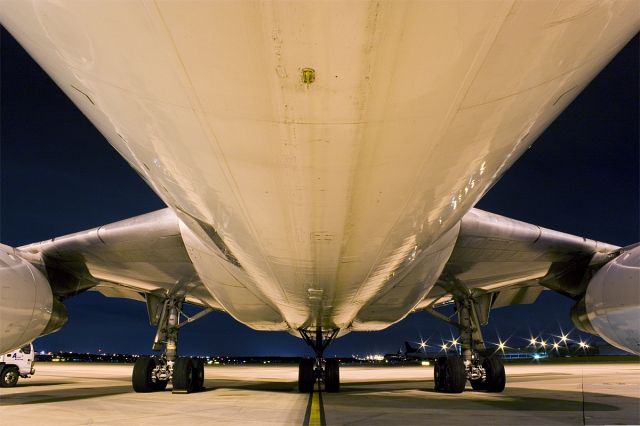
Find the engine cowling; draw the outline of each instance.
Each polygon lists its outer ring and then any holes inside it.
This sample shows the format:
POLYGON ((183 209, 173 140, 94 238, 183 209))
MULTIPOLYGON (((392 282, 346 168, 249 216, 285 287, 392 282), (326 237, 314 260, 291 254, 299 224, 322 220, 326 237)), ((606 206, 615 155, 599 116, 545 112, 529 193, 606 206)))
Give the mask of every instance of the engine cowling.
POLYGON ((67 319, 66 307, 53 296, 51 287, 45 275, 30 263, 22 258, 9 246, 0 245, 0 353, 6 353, 32 341, 39 336, 50 333, 57 330, 63 326, 67 319))
POLYGON ((584 298, 572 309, 572 318, 575 325, 581 330, 597 334, 614 346, 636 354, 640 354, 640 245, 611 260, 600 269, 589 282, 584 298))

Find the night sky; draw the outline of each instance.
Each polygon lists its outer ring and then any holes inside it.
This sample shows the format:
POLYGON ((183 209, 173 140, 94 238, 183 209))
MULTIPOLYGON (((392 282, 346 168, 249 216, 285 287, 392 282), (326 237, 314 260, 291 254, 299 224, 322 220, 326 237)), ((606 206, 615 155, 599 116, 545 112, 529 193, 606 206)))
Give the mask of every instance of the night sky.
MULTIPOLYGON (((70 101, 2 28, 1 41, 0 223, 0 243, 17 246, 91 228, 162 208, 163 204, 70 101)), ((614 60, 547 130, 479 204, 479 208, 542 226, 623 246, 639 241, 639 174, 638 39, 637 35, 614 60)), ((37 350, 93 352, 149 353, 154 331, 148 323, 145 305, 138 302, 106 298, 97 293, 87 292, 66 302, 70 318, 64 330, 36 341, 37 350)), ((185 354, 254 355, 304 355, 311 354, 302 341, 285 333, 254 332, 223 313, 214 313, 185 328, 180 335, 180 353, 185 354)), ((573 329, 568 314, 573 301, 546 291, 534 305, 508 307, 493 311, 485 335, 488 341, 514 336, 510 342, 513 346, 522 345, 530 333, 558 333, 560 325, 566 331, 573 329)), ((334 343, 328 350, 328 355, 342 355, 395 352, 404 341, 432 337, 431 343, 439 344, 441 336, 450 338, 450 327, 424 313, 417 313, 385 331, 374 333, 352 333, 334 343)))

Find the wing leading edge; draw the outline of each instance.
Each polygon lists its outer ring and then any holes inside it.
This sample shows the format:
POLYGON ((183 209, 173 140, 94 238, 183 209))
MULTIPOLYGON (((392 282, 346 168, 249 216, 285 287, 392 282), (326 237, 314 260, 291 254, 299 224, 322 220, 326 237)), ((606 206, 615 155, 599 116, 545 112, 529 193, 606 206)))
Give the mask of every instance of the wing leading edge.
MULTIPOLYGON (((449 281, 461 283, 475 295, 490 295, 490 308, 496 308, 514 304, 533 303, 544 289, 551 289, 577 300, 584 296, 586 281, 585 277, 590 269, 597 269, 618 254, 620 247, 548 229, 477 209, 473 209, 463 217, 454 249, 436 285, 414 310, 436 307, 453 299, 449 281)), ((201 284, 182 240, 176 214, 167 208, 85 231, 17 248, 21 256, 41 269, 49 277, 54 295, 62 300, 86 290, 98 291, 108 297, 118 297, 144 301, 147 294, 163 295, 185 280, 193 281, 185 301, 192 304, 224 310, 214 296, 201 284)))
POLYGON ((176 284, 189 280, 191 284, 185 301, 192 304, 223 310, 218 302, 201 284, 183 243, 176 215, 168 208, 81 232, 17 248, 21 256, 48 274, 54 296, 63 299, 87 290, 96 290, 109 297, 119 297, 145 301, 145 294, 164 294, 172 290, 176 284))
POLYGON ((591 270, 600 267, 618 254, 619 247, 604 243, 544 228, 477 209, 473 209, 463 217, 458 238, 451 256, 437 284, 429 294, 415 309, 418 310, 448 302, 452 297, 446 283, 454 280, 462 284, 476 295, 491 294, 491 303, 493 308, 514 304, 533 303, 544 289, 551 289, 577 300, 584 294, 587 274, 591 270))

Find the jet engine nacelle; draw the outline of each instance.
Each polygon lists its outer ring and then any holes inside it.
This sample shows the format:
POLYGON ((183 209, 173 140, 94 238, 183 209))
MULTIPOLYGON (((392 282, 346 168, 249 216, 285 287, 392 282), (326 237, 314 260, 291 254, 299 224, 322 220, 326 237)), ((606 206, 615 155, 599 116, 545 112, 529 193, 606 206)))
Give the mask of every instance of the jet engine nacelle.
POLYGON ((32 341, 39 336, 50 333, 57 330, 63 326, 67 319, 66 307, 53 296, 51 287, 46 277, 38 269, 15 253, 14 249, 4 245, 0 245, 0 353, 6 353, 32 341))
POLYGON ((575 325, 580 329, 588 332, 597 334, 608 342, 617 347, 636 354, 640 354, 640 246, 637 246, 609 262, 598 271, 589 282, 585 296, 572 310, 572 318, 575 325))

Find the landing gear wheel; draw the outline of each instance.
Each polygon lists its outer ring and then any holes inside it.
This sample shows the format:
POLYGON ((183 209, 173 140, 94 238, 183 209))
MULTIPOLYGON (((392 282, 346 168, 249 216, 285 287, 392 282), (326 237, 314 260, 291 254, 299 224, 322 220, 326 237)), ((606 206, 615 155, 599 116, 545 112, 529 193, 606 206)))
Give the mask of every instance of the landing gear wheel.
MULTIPOLYGON (((153 382, 153 385, 154 391, 164 391, 166 388, 169 381, 168 379, 166 380, 160 380, 156 378, 155 382, 153 382)), ((164 361, 160 360, 157 358, 152 358, 155 362, 156 367, 160 364, 164 365, 164 361)))
POLYGON ((194 359, 193 358, 194 366, 195 391, 201 391, 205 389, 204 384, 204 368, 205 364, 203 360, 198 358, 194 359))
POLYGON ((298 386, 299 392, 304 393, 308 393, 312 392, 314 383, 314 360, 310 359, 302 359, 299 365, 298 386))
POLYGON ((330 392, 339 392, 340 388, 339 371, 339 364, 338 359, 327 359, 325 363, 325 391, 330 392))
POLYGON ((135 392, 143 393, 163 390, 166 385, 166 381, 163 386, 161 381, 155 382, 153 380, 152 373, 156 365, 156 361, 154 358, 147 356, 142 356, 137 359, 134 365, 132 376, 132 384, 135 392))
POLYGON ((166 389, 168 382, 168 380, 155 380, 157 381, 153 382, 153 391, 163 391, 166 389))
MULTIPOLYGON (((485 370, 482 376, 475 379, 469 379, 471 386, 474 391, 486 391, 487 389, 486 371, 485 370)), ((479 358, 474 361, 473 368, 474 370, 483 365, 484 358, 479 358)), ((484 368, 481 369, 484 370, 484 368)))
POLYGON ((191 393, 195 391, 198 378, 195 369, 194 361, 192 358, 182 357, 178 357, 175 362, 173 368, 173 393, 191 393))
POLYGON ((444 383, 446 372, 446 357, 439 357, 436 361, 434 367, 434 388, 436 391, 443 392, 445 391, 445 381, 444 383))
POLYGON ((0 387, 11 387, 15 386, 18 380, 19 376, 19 371, 17 367, 13 366, 8 366, 3 369, 0 373, 0 387))
POLYGON ((466 372, 463 360, 457 356, 451 356, 446 359, 445 390, 445 392, 452 393, 461 393, 464 391, 466 383, 466 372))
POLYGON ((481 391, 486 390, 486 381, 483 379, 476 379, 474 380, 470 380, 470 383, 473 390, 477 391, 481 391))
POLYGON ((486 379, 485 390, 488 392, 494 392, 498 393, 503 391, 505 389, 506 381, 506 376, 503 363, 499 358, 491 356, 487 358, 483 361, 482 366, 485 370, 486 374, 486 379))

